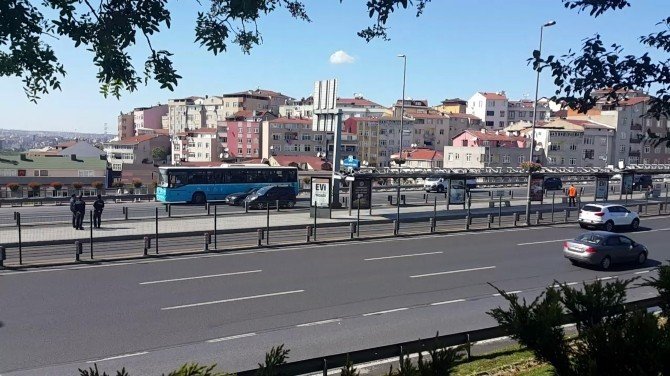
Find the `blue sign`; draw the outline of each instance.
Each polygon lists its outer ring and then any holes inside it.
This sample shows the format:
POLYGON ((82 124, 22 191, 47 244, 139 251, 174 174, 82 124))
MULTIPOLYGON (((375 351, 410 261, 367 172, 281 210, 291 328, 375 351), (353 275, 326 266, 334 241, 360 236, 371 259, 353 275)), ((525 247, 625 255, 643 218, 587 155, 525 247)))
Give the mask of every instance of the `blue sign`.
POLYGON ((353 156, 351 155, 346 159, 342 160, 342 165, 344 168, 357 170, 360 169, 360 161, 353 156))

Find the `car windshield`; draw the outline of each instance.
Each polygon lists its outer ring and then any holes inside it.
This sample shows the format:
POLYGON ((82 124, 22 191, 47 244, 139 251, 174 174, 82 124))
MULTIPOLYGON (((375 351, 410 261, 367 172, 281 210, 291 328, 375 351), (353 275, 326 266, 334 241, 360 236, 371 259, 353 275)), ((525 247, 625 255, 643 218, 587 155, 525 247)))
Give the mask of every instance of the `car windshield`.
POLYGON ((601 208, 597 206, 591 205, 585 205, 582 209, 582 211, 589 212, 600 212, 601 210, 601 208))
POLYGON ((427 177, 426 182, 435 182, 439 181, 439 178, 428 178, 427 177))
POLYGON ((268 190, 272 188, 271 186, 265 186, 267 187, 263 187, 252 193, 259 196, 265 194, 268 190))
POLYGON ((596 245, 601 243, 604 239, 603 236, 596 234, 591 233, 587 233, 579 236, 574 240, 584 243, 596 245))

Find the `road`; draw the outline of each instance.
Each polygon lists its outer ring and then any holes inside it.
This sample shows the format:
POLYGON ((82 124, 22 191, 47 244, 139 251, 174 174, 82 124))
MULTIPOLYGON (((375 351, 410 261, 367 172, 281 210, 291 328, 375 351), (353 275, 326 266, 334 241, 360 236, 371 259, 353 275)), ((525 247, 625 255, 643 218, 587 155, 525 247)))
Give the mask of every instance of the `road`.
MULTIPOLYGON (((20 212, 22 225, 58 223, 69 222, 72 218, 67 205, 56 206, 48 205, 49 206, 0 207, 0 226, 15 226, 14 212, 20 212)), ((141 219, 153 218, 157 207, 159 217, 163 218, 168 216, 165 205, 159 202, 131 202, 115 203, 108 200, 103 216, 104 220, 141 219), (127 218, 123 208, 127 208, 127 218)), ((422 190, 414 189, 402 191, 406 203, 413 204, 432 202, 436 198, 439 203, 447 202, 444 193, 429 193, 427 200, 422 190)), ((206 206, 176 204, 171 207, 171 216, 187 216, 204 215, 208 212, 206 206)), ((388 196, 392 194, 395 203, 395 191, 383 191, 381 192, 373 192, 373 207, 380 207, 388 204, 388 196)), ((240 214, 244 212, 244 208, 224 205, 218 205, 218 213, 225 214, 240 214)), ((526 193, 526 187, 512 187, 503 189, 507 196, 524 197, 526 193)), ((295 210, 307 211, 309 207, 309 195, 303 193, 299 197, 295 210)), ((473 195, 473 199, 489 197, 489 192, 498 190, 502 188, 478 188, 473 195)), ((590 185, 586 185, 584 194, 592 194, 594 188, 590 185)), ((550 191, 546 197, 550 198, 553 192, 558 197, 562 196, 562 191, 550 191)))
MULTIPOLYGON (((133 375, 156 375, 170 370, 185 362, 218 363, 222 370, 235 371, 254 367, 269 347, 285 343, 293 360, 399 342, 472 329, 494 324, 484 312, 504 302, 487 282, 530 299, 556 280, 576 283, 597 278, 622 278, 651 275, 660 261, 670 259, 670 249, 667 245, 670 218, 644 218, 643 229, 629 236, 650 248, 650 258, 644 266, 623 266, 607 272, 573 266, 562 257, 560 244, 582 232, 575 224, 379 240, 341 244, 283 248, 122 263, 0 272, 0 322, 0 373, 4 375, 72 375, 95 362, 108 373, 123 366, 133 375)), ((630 298, 647 298, 652 290, 638 287, 630 291, 630 298)))

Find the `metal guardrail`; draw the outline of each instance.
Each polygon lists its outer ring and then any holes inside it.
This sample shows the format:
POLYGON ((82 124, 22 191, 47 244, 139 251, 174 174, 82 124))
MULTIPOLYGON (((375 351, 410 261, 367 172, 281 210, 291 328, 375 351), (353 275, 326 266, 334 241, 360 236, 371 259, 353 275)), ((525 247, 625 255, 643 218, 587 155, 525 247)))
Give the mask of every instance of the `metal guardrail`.
MULTIPOLYGON (((297 375, 320 373, 327 375, 328 370, 340 368, 344 366, 348 360, 355 364, 359 364, 405 356, 430 350, 436 343, 443 347, 466 345, 476 342, 507 336, 502 327, 495 326, 475 330, 439 336, 432 338, 415 340, 345 353, 331 355, 288 363, 281 366, 277 369, 278 374, 297 375)), ((659 296, 625 303, 626 308, 638 310, 657 307, 662 300, 659 296)), ((237 372, 237 376, 249 376, 256 375, 257 369, 237 372)), ((571 317, 566 316, 564 323, 575 323, 571 317)))
MULTIPOLYGON (((0 199, 0 207, 7 206, 22 206, 25 204, 42 205, 46 203, 61 204, 65 204, 69 203, 70 197, 32 197, 30 198, 8 198, 0 199)), ((106 200, 134 201, 136 200, 145 201, 154 200, 155 194, 125 194, 123 195, 116 195, 102 196, 106 200)), ((95 200, 95 196, 85 196, 83 200, 93 201, 95 200)))

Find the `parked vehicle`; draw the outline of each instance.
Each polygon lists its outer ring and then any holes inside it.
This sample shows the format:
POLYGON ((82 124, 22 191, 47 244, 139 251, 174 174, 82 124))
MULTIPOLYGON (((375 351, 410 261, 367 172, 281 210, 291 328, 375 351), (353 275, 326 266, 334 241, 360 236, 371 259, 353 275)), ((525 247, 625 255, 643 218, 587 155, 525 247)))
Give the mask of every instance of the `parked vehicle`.
POLYGON ((296 203, 296 193, 292 186, 276 186, 267 186, 259 189, 245 198, 245 201, 249 208, 253 208, 262 209, 270 207, 276 207, 278 202, 279 207, 293 208, 296 203))
MULTIPOLYGON (((424 188, 427 193, 432 191, 439 192, 443 192, 447 190, 448 180, 450 179, 440 178, 426 178, 424 184, 424 188)), ((477 187, 477 182, 475 178, 471 179, 466 179, 466 189, 473 189, 477 187)))
POLYGON ((651 175, 635 175, 633 179, 633 190, 641 190, 646 189, 650 187, 653 187, 653 181, 651 175))
POLYGON ((640 221, 638 214, 629 210, 623 206, 611 204, 587 204, 579 212, 578 224, 583 228, 600 228, 610 232, 617 228, 626 227, 636 231, 639 227, 640 221))
POLYGON ((246 198, 247 197, 259 189, 260 188, 251 188, 246 191, 233 193, 226 196, 225 201, 228 205, 234 206, 238 206, 242 204, 246 198))
POLYGON ((562 180, 558 177, 546 177, 544 181, 544 189, 547 190, 560 190, 564 187, 563 186, 562 180))
POLYGON ((563 255, 576 265, 581 264, 597 265, 606 270, 610 268, 613 263, 621 263, 634 262, 640 265, 644 264, 647 260, 648 256, 648 249, 643 245, 634 241, 628 237, 614 233, 602 231, 593 231, 580 235, 572 241, 566 241, 563 245, 563 255))

